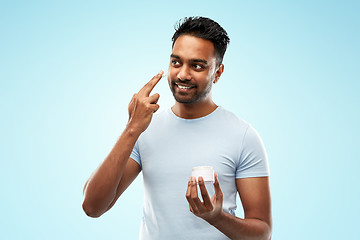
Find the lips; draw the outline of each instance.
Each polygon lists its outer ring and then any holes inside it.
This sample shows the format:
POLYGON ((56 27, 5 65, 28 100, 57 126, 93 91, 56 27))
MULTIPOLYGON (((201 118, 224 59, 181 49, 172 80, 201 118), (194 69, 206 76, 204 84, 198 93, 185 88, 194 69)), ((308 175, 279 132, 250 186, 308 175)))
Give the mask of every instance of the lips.
POLYGON ((177 82, 173 83, 180 89, 185 90, 195 88, 195 86, 193 85, 184 84, 177 82))
POLYGON ((191 87, 190 86, 186 86, 176 85, 181 89, 190 89, 191 87))

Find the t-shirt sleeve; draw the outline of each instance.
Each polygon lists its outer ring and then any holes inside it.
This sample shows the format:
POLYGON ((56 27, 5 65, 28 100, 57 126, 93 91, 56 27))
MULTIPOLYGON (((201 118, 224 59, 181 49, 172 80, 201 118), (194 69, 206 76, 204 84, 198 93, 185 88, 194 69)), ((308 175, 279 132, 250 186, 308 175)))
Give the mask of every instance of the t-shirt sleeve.
POLYGON ((131 154, 130 153, 130 158, 131 158, 137 162, 140 166, 142 169, 141 159, 139 151, 139 148, 138 141, 136 142, 131 154))
POLYGON ((242 145, 242 149, 239 161, 237 165, 236 174, 236 178, 260 177, 269 176, 270 174, 267 154, 263 143, 259 135, 253 127, 249 126, 246 131, 244 136, 242 145))

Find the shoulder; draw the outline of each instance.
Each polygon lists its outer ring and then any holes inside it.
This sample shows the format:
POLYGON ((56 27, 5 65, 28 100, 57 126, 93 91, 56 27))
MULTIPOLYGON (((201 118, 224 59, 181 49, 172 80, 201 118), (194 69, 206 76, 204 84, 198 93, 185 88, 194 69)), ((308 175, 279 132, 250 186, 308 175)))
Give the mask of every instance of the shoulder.
POLYGON ((158 122, 162 122, 169 118, 169 110, 171 109, 167 108, 163 109, 160 108, 158 111, 153 114, 152 119, 150 125, 160 123, 158 122))
POLYGON ((259 134, 255 128, 249 123, 236 115, 236 114, 221 107, 219 110, 220 110, 221 125, 224 130, 228 130, 227 132, 241 141, 242 148, 243 147, 244 147, 256 145, 263 145, 262 140, 259 134))
POLYGON ((228 127, 232 129, 234 131, 239 130, 244 133, 246 132, 249 127, 251 127, 250 124, 232 112, 222 107, 219 107, 219 109, 218 120, 221 121, 223 125, 228 127))
POLYGON ((153 115, 150 123, 147 129, 141 134, 142 136, 152 134, 159 132, 159 129, 163 129, 166 125, 167 126, 170 120, 170 118, 169 109, 167 108, 165 109, 160 109, 156 112, 153 115))

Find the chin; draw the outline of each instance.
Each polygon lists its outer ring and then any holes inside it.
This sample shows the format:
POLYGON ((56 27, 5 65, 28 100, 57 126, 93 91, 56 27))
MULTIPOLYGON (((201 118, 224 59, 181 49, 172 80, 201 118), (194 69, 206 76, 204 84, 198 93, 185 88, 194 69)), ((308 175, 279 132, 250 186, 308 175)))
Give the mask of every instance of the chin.
POLYGON ((177 102, 184 104, 191 104, 195 103, 199 101, 199 98, 189 98, 181 96, 179 96, 175 94, 173 94, 174 97, 177 102))

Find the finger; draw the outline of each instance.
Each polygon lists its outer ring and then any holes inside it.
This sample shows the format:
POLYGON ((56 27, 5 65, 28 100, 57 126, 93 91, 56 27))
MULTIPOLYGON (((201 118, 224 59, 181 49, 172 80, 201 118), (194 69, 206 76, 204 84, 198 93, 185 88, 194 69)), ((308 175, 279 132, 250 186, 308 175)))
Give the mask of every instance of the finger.
POLYGON ((191 177, 188 182, 188 187, 186 193, 186 198, 189 204, 190 211, 194 213, 194 203, 191 197, 191 189, 192 185, 191 180, 192 182, 191 177))
POLYGON ((190 198, 190 193, 191 181, 189 178, 188 185, 186 192, 186 198, 189 202, 190 198))
POLYGON ((145 96, 149 96, 151 92, 156 85, 162 77, 163 73, 162 69, 158 74, 153 77, 148 83, 143 86, 143 87, 139 92, 139 94, 144 94, 145 96))
POLYGON ((150 109, 151 107, 152 112, 154 113, 161 107, 157 104, 151 104, 150 109))
POLYGON ((199 186, 204 204, 206 207, 210 207, 212 206, 211 201, 206 188, 204 181, 202 177, 199 177, 198 183, 199 181, 199 186))
POLYGON ((197 185, 196 181, 194 177, 192 177, 191 180, 191 188, 190 192, 192 201, 194 204, 193 209, 195 212, 196 213, 200 213, 200 211, 204 211, 205 207, 204 206, 200 200, 198 196, 198 192, 197 185))
POLYGON ((194 213, 194 212, 190 204, 189 203, 189 208, 190 212, 194 213))
POLYGON ((158 101, 160 96, 158 93, 154 93, 156 94, 151 95, 148 100, 149 100, 149 103, 154 104, 155 102, 155 105, 158 101))
POLYGON ((222 191, 220 187, 220 185, 218 179, 217 173, 214 173, 215 177, 214 187, 215 193, 217 199, 222 199, 223 195, 222 191))

